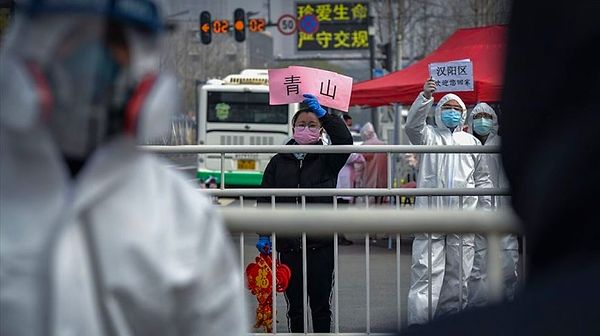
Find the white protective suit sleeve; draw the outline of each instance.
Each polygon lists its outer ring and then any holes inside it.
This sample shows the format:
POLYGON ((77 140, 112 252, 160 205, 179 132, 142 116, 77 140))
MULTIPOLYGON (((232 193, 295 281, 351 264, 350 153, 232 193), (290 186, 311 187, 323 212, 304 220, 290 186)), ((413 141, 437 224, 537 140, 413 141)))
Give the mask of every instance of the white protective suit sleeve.
POLYGON ((422 91, 411 106, 409 110, 405 127, 405 131, 410 141, 414 145, 426 145, 428 128, 426 124, 426 119, 433 104, 433 97, 427 100, 424 96, 422 91))

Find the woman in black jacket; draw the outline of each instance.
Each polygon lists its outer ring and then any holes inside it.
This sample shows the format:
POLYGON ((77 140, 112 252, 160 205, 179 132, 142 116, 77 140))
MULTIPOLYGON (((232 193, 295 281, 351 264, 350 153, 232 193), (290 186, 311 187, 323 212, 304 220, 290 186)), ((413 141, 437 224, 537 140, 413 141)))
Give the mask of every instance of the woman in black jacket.
MULTIPOLYGON (((266 188, 335 188, 339 172, 348 158, 349 154, 289 153, 275 154, 265 169, 261 187, 266 188)), ((307 236, 307 288, 311 311, 314 332, 330 332, 331 319, 330 298, 332 286, 334 261, 332 236, 307 236)), ((316 97, 306 94, 304 102, 309 107, 301 109, 293 116, 294 137, 286 145, 323 145, 320 137, 324 128, 330 138, 332 145, 353 145, 353 139, 343 120, 326 112, 320 105, 316 97)), ((289 285, 285 293, 288 304, 288 319, 291 332, 304 332, 303 323, 302 244, 301 235, 295 236, 277 236, 277 249, 280 253, 280 261, 291 268, 292 274, 289 285)), ((268 235, 261 235, 256 247, 262 252, 270 252, 271 241, 268 235)), ((306 203, 333 203, 333 197, 306 197, 306 203)), ((281 197, 276 199, 277 203, 289 203, 301 205, 301 199, 294 197, 281 197)), ((259 199, 259 203, 270 202, 270 199, 259 199)))

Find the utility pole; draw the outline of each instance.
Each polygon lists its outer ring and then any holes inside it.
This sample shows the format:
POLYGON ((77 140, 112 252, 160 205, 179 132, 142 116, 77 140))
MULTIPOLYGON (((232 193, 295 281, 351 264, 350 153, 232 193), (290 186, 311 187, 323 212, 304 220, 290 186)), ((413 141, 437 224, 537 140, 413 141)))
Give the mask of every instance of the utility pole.
POLYGON ((268 18, 267 23, 270 24, 268 25, 273 24, 273 23, 271 19, 271 0, 269 0, 267 1, 268 9, 268 18))
POLYGON ((375 52, 376 54, 375 45, 375 28, 373 24, 374 18, 370 15, 368 22, 368 40, 369 48, 370 70, 370 79, 374 79, 375 60, 375 52))
MULTIPOLYGON (((393 63, 393 70, 397 71, 402 69, 404 29, 404 7, 405 3, 404 0, 396 0, 397 11, 394 10, 391 0, 388 0, 388 9, 391 17, 390 24, 391 26, 390 41, 395 60, 393 63)), ((393 104, 394 120, 394 133, 393 144, 398 145, 404 144, 404 137, 402 109, 402 105, 398 104, 393 104)), ((396 187, 400 185, 402 179, 398 175, 398 158, 396 155, 392 163, 393 175, 392 175, 394 186, 396 187)))
POLYGON ((395 56, 396 54, 395 70, 401 70, 402 68, 403 49, 404 29, 404 8, 405 0, 397 0, 398 4, 397 12, 397 16, 395 20, 396 24, 395 34, 396 39, 395 48, 396 51, 395 56))
POLYGON ((394 15, 393 10, 392 0, 388 0, 387 3, 388 25, 388 38, 390 45, 391 51, 388 56, 390 58, 386 62, 390 72, 392 72, 396 69, 395 62, 394 51, 397 49, 393 42, 395 37, 394 15))
MULTIPOLYGON (((375 36, 374 17, 369 15, 368 26, 368 39, 370 59, 370 78, 372 79, 374 78, 375 60, 375 54, 376 50, 375 41, 375 36)), ((379 132, 379 119, 378 108, 371 108, 371 117, 374 128, 377 133, 379 132)))
MULTIPOLYGON (((396 16, 394 22, 396 23, 394 31, 395 35, 395 57, 396 55, 395 69, 396 71, 401 70, 403 66, 402 62, 403 58, 404 26, 404 18, 406 17, 404 12, 405 4, 405 0, 397 0, 397 9, 396 16)), ((397 128, 397 138, 398 144, 403 144, 404 142, 403 119, 401 111, 403 107, 400 105, 395 105, 395 128, 397 128)))

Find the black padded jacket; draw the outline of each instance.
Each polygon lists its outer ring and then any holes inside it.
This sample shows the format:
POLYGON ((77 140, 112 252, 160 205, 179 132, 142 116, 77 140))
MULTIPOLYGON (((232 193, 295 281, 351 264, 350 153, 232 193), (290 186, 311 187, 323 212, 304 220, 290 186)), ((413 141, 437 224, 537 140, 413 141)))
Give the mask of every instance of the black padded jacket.
MULTIPOLYGON (((307 153, 301 161, 290 153, 279 153, 272 157, 265 170, 261 186, 263 188, 335 188, 339 172, 346 162, 349 156, 347 153, 331 154, 307 153)), ((353 145, 353 139, 347 127, 341 118, 327 113, 320 120, 331 141, 331 145, 353 145)), ((301 239, 299 234, 298 236, 282 236, 277 239, 277 250, 283 252, 300 251, 301 245, 301 239)), ((333 245, 333 238, 329 236, 307 236, 307 248, 316 248, 333 245)), ((294 205, 301 206, 301 197, 277 197, 276 204, 286 203, 285 206, 294 205)), ((306 197, 306 204, 323 203, 333 203, 333 197, 306 197)), ((260 204, 271 202, 270 196, 257 199, 260 204)), ((286 145, 298 145, 293 138, 286 145)))

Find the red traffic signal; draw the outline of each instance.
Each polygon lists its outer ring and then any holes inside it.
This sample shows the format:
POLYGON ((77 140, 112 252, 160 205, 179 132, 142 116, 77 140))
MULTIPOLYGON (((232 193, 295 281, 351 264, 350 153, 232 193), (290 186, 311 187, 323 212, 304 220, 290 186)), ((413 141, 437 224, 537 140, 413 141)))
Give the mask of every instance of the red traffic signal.
POLYGON ((234 11, 234 34, 235 40, 239 42, 243 42, 245 39, 246 35, 246 31, 245 12, 243 9, 239 8, 234 11))

